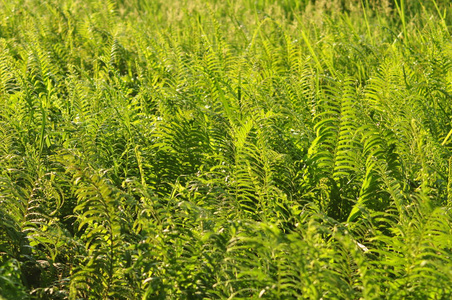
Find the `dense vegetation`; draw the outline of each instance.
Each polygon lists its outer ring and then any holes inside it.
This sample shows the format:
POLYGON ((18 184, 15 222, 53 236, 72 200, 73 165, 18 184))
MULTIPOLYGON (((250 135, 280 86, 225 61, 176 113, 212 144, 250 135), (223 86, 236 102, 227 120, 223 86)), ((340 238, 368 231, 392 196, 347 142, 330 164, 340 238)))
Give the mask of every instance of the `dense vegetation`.
POLYGON ((323 299, 452 299, 452 42, 451 38, 452 8, 448 1, 358 0, 339 1, 259 0, 224 1, 220 0, 2 0, 0 10, 0 299, 323 299))

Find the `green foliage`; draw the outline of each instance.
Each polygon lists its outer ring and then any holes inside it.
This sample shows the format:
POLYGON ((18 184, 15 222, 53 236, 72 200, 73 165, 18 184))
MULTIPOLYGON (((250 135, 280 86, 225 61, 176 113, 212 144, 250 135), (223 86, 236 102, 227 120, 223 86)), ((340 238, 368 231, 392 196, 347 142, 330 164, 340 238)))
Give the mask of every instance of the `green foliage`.
POLYGON ((452 299, 452 207, 452 48, 450 43, 451 7, 448 1, 337 0, 219 1, 184 0, 166 1, 112 0, 104 1, 13 0, 0 3, 0 299, 452 299))

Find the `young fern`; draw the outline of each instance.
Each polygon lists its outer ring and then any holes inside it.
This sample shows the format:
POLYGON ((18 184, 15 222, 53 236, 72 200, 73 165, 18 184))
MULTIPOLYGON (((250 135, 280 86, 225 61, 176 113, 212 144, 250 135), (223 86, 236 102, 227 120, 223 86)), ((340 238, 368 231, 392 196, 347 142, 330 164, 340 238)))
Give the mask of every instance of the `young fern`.
POLYGON ((77 198, 77 205, 73 210, 77 214, 78 236, 84 244, 85 252, 80 266, 74 270, 70 286, 70 298, 83 297, 88 299, 105 298, 132 299, 131 289, 124 284, 125 268, 123 259, 126 254, 127 244, 127 233, 129 229, 126 222, 128 216, 127 197, 112 186, 102 173, 95 172, 86 167, 82 168, 75 157, 68 157, 65 163, 68 171, 72 176, 74 184, 74 192, 77 198))

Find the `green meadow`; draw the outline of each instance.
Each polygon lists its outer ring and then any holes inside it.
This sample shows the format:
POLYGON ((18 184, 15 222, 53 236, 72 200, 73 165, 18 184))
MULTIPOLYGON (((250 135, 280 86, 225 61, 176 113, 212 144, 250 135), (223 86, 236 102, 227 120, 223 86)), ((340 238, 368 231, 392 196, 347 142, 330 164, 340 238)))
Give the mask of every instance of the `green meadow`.
POLYGON ((0 300, 47 299, 276 299, 452 299, 452 4, 445 0, 32 0, 0 0, 0 300))

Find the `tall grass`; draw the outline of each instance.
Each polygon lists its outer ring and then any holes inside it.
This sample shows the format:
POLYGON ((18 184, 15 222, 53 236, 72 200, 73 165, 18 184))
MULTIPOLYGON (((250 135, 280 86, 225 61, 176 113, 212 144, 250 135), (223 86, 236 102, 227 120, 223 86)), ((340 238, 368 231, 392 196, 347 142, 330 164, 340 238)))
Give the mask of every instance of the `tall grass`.
POLYGON ((450 42, 451 6, 447 1, 392 1, 386 0, 334 1, 258 0, 225 1, 178 0, 172 1, 100 0, 17 0, 0 2, 0 279, 0 298, 9 299, 448 299, 452 298, 452 170, 452 104, 452 47, 450 42))

